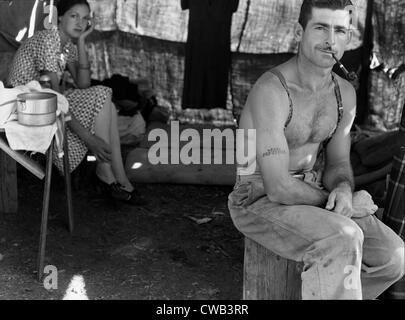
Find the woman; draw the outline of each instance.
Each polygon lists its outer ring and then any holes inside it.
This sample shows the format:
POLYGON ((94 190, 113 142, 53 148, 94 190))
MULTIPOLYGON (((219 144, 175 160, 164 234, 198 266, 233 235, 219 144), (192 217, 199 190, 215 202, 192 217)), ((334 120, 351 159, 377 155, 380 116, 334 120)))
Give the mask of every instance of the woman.
MULTIPOLYGON (((90 14, 90 6, 86 0, 60 0, 57 5, 58 13, 58 27, 51 30, 39 31, 21 45, 14 58, 8 80, 8 84, 12 86, 24 85, 33 80, 38 80, 43 75, 49 75, 53 90, 64 93, 69 102, 72 119, 67 130, 70 167, 72 171, 77 167, 84 158, 89 149, 97 158, 96 179, 97 183, 115 199, 127 201, 139 204, 135 198, 134 188, 127 177, 124 168, 121 153, 116 110, 111 101, 112 89, 101 86, 90 87, 90 67, 85 47, 85 40, 94 28, 90 14), (61 85, 61 80, 66 67, 70 73, 77 88, 62 92, 61 85)), ((57 167, 62 171, 62 161, 54 156, 57 167)))

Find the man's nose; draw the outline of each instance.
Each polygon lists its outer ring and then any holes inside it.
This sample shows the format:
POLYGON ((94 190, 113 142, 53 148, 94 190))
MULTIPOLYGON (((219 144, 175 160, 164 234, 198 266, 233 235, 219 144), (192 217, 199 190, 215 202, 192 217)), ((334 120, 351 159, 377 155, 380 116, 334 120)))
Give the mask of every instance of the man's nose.
POLYGON ((335 44, 335 36, 333 28, 328 32, 328 35, 326 41, 329 46, 333 47, 335 44))

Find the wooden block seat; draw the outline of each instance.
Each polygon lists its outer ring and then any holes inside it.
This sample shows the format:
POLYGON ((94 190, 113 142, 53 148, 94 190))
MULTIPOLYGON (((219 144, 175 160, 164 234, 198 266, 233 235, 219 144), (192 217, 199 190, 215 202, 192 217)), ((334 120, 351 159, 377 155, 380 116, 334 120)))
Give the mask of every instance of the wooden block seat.
POLYGON ((301 287, 302 283, 301 276, 303 265, 304 264, 282 258, 247 237, 245 243, 244 269, 243 296, 243 300, 301 300, 301 287))

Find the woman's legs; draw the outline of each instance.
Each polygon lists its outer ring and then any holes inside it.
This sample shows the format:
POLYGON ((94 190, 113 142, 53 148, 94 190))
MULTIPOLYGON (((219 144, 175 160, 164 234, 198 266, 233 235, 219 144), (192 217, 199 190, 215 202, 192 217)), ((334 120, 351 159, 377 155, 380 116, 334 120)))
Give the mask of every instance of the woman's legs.
MULTIPOLYGON (((105 104, 98 114, 95 119, 95 135, 102 139, 109 145, 111 145, 110 129, 111 107, 110 108, 111 102, 108 100, 106 100, 105 104)), ((107 163, 98 161, 97 163, 96 172, 97 176, 103 181, 108 184, 111 184, 117 182, 113 172, 111 163, 107 163)))
POLYGON ((126 191, 131 192, 135 189, 134 188, 128 178, 125 171, 121 151, 121 146, 118 127, 117 112, 113 104, 111 102, 110 107, 111 116, 110 129, 110 144, 112 152, 112 169, 117 180, 123 187, 126 191))
POLYGON ((110 145, 111 151, 111 163, 98 163, 96 171, 97 174, 100 179, 109 184, 119 181, 118 182, 123 186, 126 191, 132 192, 134 188, 127 177, 125 171, 123 164, 117 120, 117 113, 110 99, 107 99, 102 109, 95 119, 95 134, 99 137, 106 141, 106 143, 110 145))

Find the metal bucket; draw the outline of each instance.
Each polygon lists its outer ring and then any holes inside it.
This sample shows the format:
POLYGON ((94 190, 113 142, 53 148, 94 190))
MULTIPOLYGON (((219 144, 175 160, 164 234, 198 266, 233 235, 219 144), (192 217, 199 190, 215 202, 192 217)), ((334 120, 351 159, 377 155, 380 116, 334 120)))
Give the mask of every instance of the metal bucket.
POLYGON ((57 100, 57 95, 52 93, 38 92, 33 93, 29 93, 21 94, 17 96, 17 112, 18 122, 23 125, 30 126, 44 126, 53 124, 56 120, 57 100))

